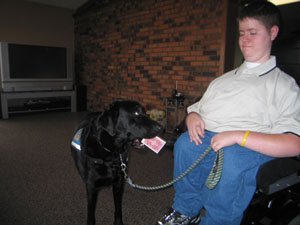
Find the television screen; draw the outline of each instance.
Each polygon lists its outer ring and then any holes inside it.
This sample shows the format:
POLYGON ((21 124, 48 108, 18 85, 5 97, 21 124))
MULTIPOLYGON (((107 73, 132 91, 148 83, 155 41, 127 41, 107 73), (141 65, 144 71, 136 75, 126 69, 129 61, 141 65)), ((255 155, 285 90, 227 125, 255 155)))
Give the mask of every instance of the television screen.
POLYGON ((0 42, 0 91, 7 92, 16 92, 20 91, 24 92, 41 91, 72 90, 73 90, 74 79, 73 74, 73 61, 72 50, 66 47, 31 45, 15 43, 0 42))
POLYGON ((63 78, 67 78, 67 48, 57 47, 39 46, 16 44, 8 44, 9 59, 9 63, 10 79, 53 79, 57 78, 59 79, 63 78))

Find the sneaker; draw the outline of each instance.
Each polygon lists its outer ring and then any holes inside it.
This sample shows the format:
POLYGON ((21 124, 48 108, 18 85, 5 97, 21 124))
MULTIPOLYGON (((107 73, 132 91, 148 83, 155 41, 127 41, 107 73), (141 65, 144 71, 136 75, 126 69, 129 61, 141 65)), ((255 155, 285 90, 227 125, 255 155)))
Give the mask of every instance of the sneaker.
POLYGON ((194 218, 180 214, 180 213, 173 209, 172 209, 159 221, 158 221, 156 225, 186 225, 199 224, 200 220, 200 215, 194 218))

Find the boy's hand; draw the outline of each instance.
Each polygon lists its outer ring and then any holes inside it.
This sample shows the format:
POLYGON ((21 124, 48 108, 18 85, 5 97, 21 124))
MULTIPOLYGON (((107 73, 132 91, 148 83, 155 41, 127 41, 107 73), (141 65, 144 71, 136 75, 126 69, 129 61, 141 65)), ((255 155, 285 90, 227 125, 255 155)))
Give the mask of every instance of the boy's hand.
POLYGON ((215 135, 211 140, 211 145, 214 151, 216 152, 221 149, 225 147, 233 145, 237 143, 237 140, 239 140, 243 138, 243 132, 239 131, 224 131, 226 132, 221 132, 215 135))
POLYGON ((199 114, 193 112, 189 114, 188 115, 186 119, 186 123, 188 131, 190 137, 190 141, 195 143, 197 145, 202 144, 202 142, 201 138, 204 138, 205 130, 205 124, 201 117, 200 118, 199 114))

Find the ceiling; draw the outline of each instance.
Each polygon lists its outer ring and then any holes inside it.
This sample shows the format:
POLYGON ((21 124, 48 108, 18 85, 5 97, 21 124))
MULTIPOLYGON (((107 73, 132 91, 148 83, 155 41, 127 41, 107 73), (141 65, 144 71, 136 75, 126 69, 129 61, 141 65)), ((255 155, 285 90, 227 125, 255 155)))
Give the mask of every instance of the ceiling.
MULTIPOLYGON (((75 10, 89 0, 24 0, 27 1, 35 2, 37 3, 49 5, 68 9, 75 10)), ((277 5, 286 4, 288 4, 294 2, 299 2, 299 0, 269 0, 272 2, 277 5)))
POLYGON ((68 9, 75 10, 89 0, 24 0, 27 1, 43 4, 59 7, 68 9))

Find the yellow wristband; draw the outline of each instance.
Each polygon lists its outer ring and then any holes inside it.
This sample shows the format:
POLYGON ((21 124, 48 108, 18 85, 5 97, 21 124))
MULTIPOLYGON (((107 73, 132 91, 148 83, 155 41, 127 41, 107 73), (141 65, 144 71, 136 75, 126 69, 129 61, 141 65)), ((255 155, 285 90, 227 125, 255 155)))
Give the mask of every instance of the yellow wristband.
POLYGON ((246 131, 246 133, 245 134, 242 142, 241 145, 242 146, 244 147, 247 139, 250 132, 251 131, 246 131))

